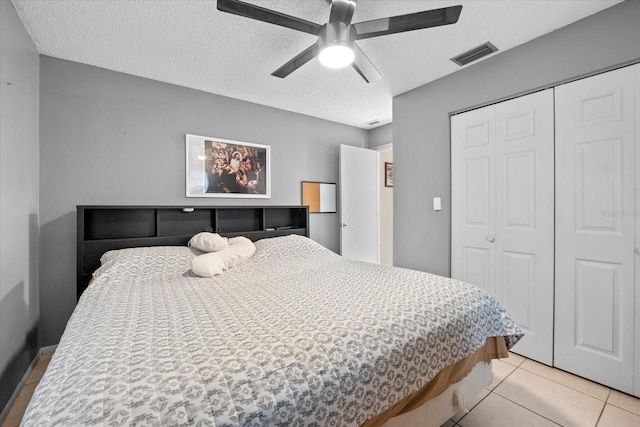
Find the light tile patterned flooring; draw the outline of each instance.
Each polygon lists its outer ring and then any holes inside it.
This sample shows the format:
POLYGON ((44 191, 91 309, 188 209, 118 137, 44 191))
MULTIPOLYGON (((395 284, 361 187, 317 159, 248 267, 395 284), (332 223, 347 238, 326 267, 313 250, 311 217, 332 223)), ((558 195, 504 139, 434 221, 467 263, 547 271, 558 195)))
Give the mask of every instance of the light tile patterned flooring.
MULTIPOLYGON (((451 427, 544 427, 548 426, 581 427, 640 427, 640 399, 616 391, 565 372, 538 363, 512 353, 508 359, 497 360, 493 362, 494 379, 491 385, 481 392, 474 401, 469 404, 470 412, 458 414, 442 426, 451 427)), ((34 390, 45 371, 52 354, 44 353, 28 380, 2 427, 18 426, 34 390)))
POLYGON ((44 374, 52 357, 53 353, 49 352, 41 355, 36 365, 28 377, 12 407, 2 425, 2 427, 15 427, 19 426, 25 411, 36 388, 44 374))
POLYGON ((470 410, 469 414, 459 413, 442 426, 448 427, 523 427, 527 426, 600 427, 640 427, 640 399, 616 391, 563 371, 550 367, 511 353, 510 358, 493 361, 494 380, 469 406, 470 410))

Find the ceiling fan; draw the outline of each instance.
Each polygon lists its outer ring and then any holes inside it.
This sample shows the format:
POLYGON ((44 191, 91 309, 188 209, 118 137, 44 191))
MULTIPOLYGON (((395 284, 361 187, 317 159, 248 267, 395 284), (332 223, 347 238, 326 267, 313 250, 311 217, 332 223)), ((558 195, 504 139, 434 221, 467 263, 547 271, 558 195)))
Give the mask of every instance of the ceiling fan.
POLYGON ((369 38, 456 23, 462 10, 460 5, 355 23, 351 23, 357 0, 332 0, 329 21, 323 25, 237 0, 217 0, 218 10, 300 31, 318 36, 319 40, 272 73, 273 76, 284 78, 318 55, 322 64, 330 68, 340 68, 351 65, 367 83, 379 79, 381 75, 369 59, 357 45, 355 41, 369 38))

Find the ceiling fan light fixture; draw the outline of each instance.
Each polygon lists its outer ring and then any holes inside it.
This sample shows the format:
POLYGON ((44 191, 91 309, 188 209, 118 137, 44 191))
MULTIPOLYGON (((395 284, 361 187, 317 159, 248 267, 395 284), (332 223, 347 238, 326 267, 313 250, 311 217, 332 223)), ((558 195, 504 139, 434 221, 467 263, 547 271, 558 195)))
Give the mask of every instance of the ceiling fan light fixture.
POLYGON ((354 46, 356 34, 354 29, 345 23, 337 21, 335 22, 330 22, 322 26, 319 32, 319 38, 318 42, 320 47, 319 60, 322 65, 328 68, 338 69, 343 68, 353 63, 355 56, 354 46))
POLYGON ((319 54, 319 60, 322 65, 328 68, 337 69, 343 68, 353 63, 355 56, 353 49, 345 43, 336 42, 328 44, 322 48, 319 54))
POLYGON ((275 71, 271 75, 280 78, 284 78, 317 56, 323 66, 330 68, 342 68, 351 64, 356 72, 368 83, 380 79, 381 75, 371 61, 355 42, 359 40, 446 25, 455 24, 458 20, 462 9, 460 5, 352 23, 357 0, 326 0, 331 4, 329 21, 322 25, 300 18, 262 7, 240 0, 217 0, 217 10, 299 31, 317 36, 318 40, 275 71))

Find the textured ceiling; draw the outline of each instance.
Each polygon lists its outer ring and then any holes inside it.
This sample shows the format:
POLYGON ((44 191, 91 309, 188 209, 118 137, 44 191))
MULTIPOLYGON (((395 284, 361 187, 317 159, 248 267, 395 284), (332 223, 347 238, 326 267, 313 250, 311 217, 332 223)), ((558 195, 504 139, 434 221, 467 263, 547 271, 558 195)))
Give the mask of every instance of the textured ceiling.
MULTIPOLYGON (((368 84, 350 67, 338 71, 323 68, 315 58, 284 79, 273 77, 269 74, 317 40, 313 35, 217 11, 215 0, 101 0, 11 0, 41 54, 140 76, 368 129, 366 123, 376 119, 385 124, 392 121, 392 97, 459 70, 449 59, 489 40, 502 52, 614 5, 623 0, 497 0, 434 1, 426 0, 359 0, 352 20, 356 22, 461 4, 463 8, 458 24, 362 40, 357 43, 382 74, 382 79, 368 84)), ((330 6, 328 0, 244 0, 252 3, 321 24, 328 20, 330 6)))

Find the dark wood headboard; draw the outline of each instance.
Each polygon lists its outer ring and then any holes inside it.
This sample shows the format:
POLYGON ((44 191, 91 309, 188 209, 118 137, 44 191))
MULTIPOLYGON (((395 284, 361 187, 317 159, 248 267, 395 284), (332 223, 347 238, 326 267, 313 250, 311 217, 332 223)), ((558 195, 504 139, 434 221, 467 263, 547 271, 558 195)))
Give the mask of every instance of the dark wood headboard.
POLYGON ((242 235, 254 241, 264 238, 295 234, 309 236, 309 215, 307 206, 236 206, 232 207, 134 206, 77 206, 77 296, 78 300, 86 288, 94 272, 100 265, 100 257, 109 250, 148 246, 185 246, 193 235, 203 231, 215 232, 227 238, 242 235))

